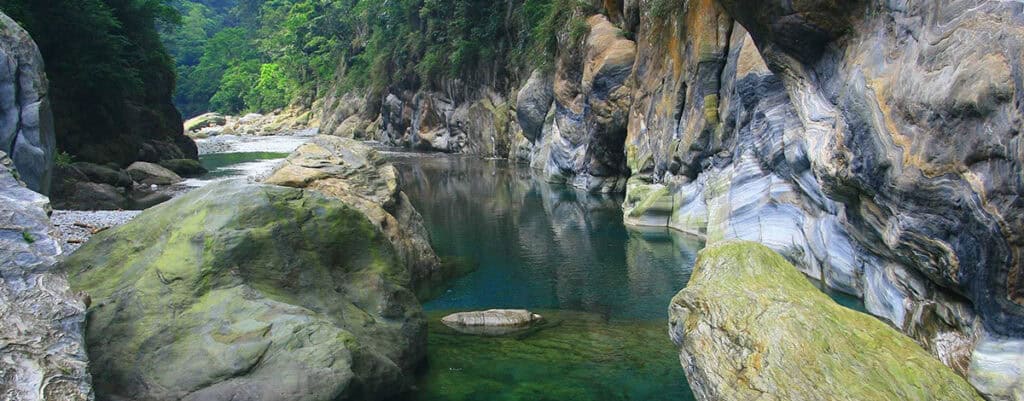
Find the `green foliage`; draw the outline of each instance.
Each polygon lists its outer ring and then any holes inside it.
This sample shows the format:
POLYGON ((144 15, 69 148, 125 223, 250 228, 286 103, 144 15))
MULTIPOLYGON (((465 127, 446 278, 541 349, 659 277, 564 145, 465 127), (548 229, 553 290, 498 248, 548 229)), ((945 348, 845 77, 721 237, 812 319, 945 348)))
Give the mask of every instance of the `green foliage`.
POLYGON ((517 0, 510 2, 474 0, 216 0, 174 0, 183 17, 179 28, 165 32, 167 44, 178 60, 179 88, 175 101, 187 117, 211 110, 229 113, 248 111, 264 112, 296 102, 305 102, 324 96, 328 89, 344 91, 360 88, 379 93, 389 86, 441 88, 454 77, 468 83, 494 83, 520 71, 507 71, 517 66, 550 67, 560 39, 580 42, 589 30, 584 17, 597 11, 584 0, 517 0))
POLYGON ((160 41, 154 24, 171 25, 181 22, 178 13, 161 0, 0 0, 0 10, 9 15, 29 32, 39 47, 45 61, 57 126, 58 146, 73 153, 77 148, 123 131, 130 119, 125 102, 148 105, 168 96, 174 82, 172 63, 160 41))
POLYGON ((56 166, 61 167, 68 167, 74 163, 74 156, 70 154, 65 151, 60 151, 55 154, 55 162, 56 166))
POLYGON ((22 237, 25 242, 31 244, 35 242, 36 241, 34 237, 28 232, 23 231, 22 233, 22 237))

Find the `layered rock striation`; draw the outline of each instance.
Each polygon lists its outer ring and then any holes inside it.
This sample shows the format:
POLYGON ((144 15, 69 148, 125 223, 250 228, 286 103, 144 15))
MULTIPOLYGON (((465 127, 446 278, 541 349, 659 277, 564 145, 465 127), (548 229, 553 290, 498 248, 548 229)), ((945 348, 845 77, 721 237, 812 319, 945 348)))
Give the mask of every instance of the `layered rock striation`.
POLYGON ((94 399, 84 340, 86 306, 81 297, 70 290, 66 277, 55 267, 63 255, 58 234, 48 218, 49 202, 47 198, 27 188, 12 175, 13 162, 0 152, 0 269, 0 398, 15 401, 51 400, 60 401, 89 401, 94 399))

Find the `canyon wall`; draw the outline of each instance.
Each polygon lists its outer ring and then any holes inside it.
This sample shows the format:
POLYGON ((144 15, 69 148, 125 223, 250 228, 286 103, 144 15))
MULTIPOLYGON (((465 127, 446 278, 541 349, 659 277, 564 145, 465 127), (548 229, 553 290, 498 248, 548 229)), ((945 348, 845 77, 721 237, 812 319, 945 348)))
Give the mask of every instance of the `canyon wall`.
POLYGON ((55 151, 55 138, 50 103, 47 95, 48 87, 42 57, 36 45, 28 33, 7 16, 0 12, 0 112, 3 116, 0 122, 0 150, 8 154, 14 163, 16 174, 30 189, 44 194, 49 192, 55 151))
POLYGON ((602 13, 586 17, 588 33, 578 37, 567 31, 558 37, 559 53, 553 69, 511 78, 513 89, 479 88, 463 102, 434 90, 367 97, 358 112, 342 113, 328 106, 325 121, 343 114, 327 131, 424 149, 505 157, 530 164, 542 177, 593 191, 626 191, 626 223, 641 226, 665 226, 707 237, 709 244, 733 238, 769 245, 823 285, 863 298, 869 312, 907 333, 993 400, 1024 400, 1024 285, 1021 200, 1023 148, 1019 136, 1022 113, 1024 3, 991 1, 805 2, 721 0, 634 0, 593 4, 602 13))

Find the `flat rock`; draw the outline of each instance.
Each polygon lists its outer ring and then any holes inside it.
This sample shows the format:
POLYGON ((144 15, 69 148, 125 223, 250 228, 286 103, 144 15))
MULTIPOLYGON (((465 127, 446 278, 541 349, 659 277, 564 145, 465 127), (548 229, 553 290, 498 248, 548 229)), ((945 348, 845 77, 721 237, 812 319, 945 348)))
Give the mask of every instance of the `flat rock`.
POLYGON ((442 323, 454 330, 468 334, 483 335, 503 335, 529 328, 530 326, 543 320, 542 316, 523 309, 490 309, 492 310, 454 313, 442 318, 442 323))

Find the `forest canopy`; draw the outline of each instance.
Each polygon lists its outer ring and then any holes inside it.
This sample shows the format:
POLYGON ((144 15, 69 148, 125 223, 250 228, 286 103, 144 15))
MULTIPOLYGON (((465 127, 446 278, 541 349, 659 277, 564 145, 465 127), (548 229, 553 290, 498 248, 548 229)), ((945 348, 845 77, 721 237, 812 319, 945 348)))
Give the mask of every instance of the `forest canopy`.
POLYGON ((173 7, 181 16, 179 24, 163 25, 164 42, 177 61, 178 87, 174 101, 187 117, 209 111, 229 113, 264 112, 296 103, 307 106, 330 90, 344 91, 356 89, 379 91, 392 84, 405 87, 438 86, 445 80, 457 78, 474 82, 492 82, 506 75, 503 70, 526 60, 537 67, 550 62, 555 46, 555 34, 569 19, 566 11, 586 5, 576 0, 173 0, 173 7))

